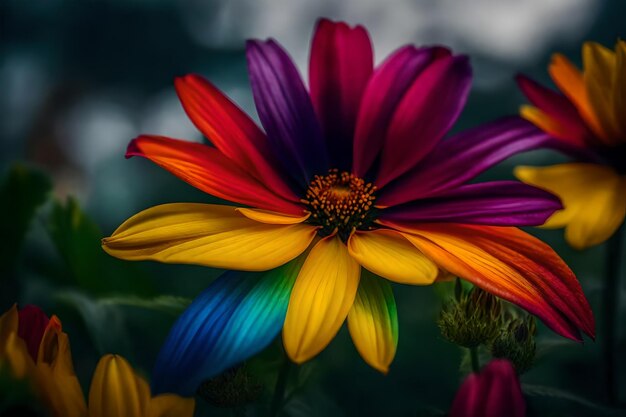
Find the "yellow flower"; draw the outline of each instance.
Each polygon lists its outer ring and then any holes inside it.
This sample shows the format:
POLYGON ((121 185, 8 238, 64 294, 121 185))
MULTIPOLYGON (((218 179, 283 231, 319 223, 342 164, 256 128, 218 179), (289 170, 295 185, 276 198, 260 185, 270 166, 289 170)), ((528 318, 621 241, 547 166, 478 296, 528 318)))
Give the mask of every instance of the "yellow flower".
POLYGON ((149 386, 145 379, 137 375, 130 365, 123 357, 108 354, 101 358, 94 373, 89 394, 89 408, 88 408, 79 382, 74 372, 68 336, 62 331, 60 320, 54 315, 50 319, 36 306, 27 306, 20 310, 14 305, 0 317, 0 369, 7 367, 14 377, 31 381, 34 393, 54 417, 189 417, 193 415, 195 403, 192 398, 183 398, 173 394, 164 394, 152 397, 149 386))
POLYGON ((138 376, 128 362, 121 356, 108 354, 101 358, 96 368, 91 384, 89 395, 89 417, 184 417, 193 415, 195 402, 193 398, 183 398, 173 394, 163 394, 152 397, 149 385, 144 378, 138 376))
POLYGON ((15 378, 30 380, 35 393, 40 400, 51 412, 52 416, 65 417, 79 417, 88 415, 80 385, 73 369, 69 341, 66 333, 62 332, 61 321, 55 315, 49 319, 38 307, 28 306, 18 311, 17 306, 14 305, 0 317, 0 368, 8 368, 15 378), (34 345, 34 349, 28 348, 34 345))
POLYGON ((524 93, 534 106, 522 106, 521 115, 557 139, 556 147, 577 155, 581 161, 540 168, 516 167, 515 174, 522 181, 545 189, 558 195, 562 200, 564 208, 553 215, 544 226, 550 228, 565 228, 565 237, 570 245, 580 250, 606 241, 622 224, 626 215, 626 42, 619 40, 613 51, 593 42, 583 44, 583 56, 584 72, 579 71, 568 59, 558 53, 554 55, 549 70, 551 77, 563 95, 546 88, 523 76, 518 77, 518 82, 524 93))

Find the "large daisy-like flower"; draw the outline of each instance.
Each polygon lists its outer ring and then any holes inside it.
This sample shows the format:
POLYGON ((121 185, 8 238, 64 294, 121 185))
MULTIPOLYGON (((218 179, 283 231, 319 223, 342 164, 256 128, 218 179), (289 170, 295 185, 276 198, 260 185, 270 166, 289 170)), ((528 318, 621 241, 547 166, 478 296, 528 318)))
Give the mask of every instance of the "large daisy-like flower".
POLYGON ((321 20, 312 43, 308 92, 288 54, 273 40, 248 42, 246 51, 254 100, 265 132, 209 82, 194 74, 176 79, 176 88, 187 114, 214 147, 156 136, 141 136, 130 143, 127 156, 144 156, 200 189, 238 205, 168 204, 147 209, 124 222, 103 244, 106 251, 117 258, 196 264, 247 272, 227 272, 200 295, 175 324, 161 352, 154 373, 156 391, 194 392, 199 383, 261 350, 283 329, 283 344, 291 360, 300 363, 314 357, 329 344, 346 319, 355 346, 367 363, 385 373, 394 356, 398 336, 396 308, 390 282, 421 285, 432 284, 443 270, 463 278, 540 316, 551 329, 571 339, 580 339, 579 329, 593 336, 593 315, 574 275, 550 247, 512 226, 541 225, 561 204, 555 196, 534 187, 511 181, 467 183, 480 173, 512 154, 546 144, 550 137, 520 118, 510 118, 442 140, 465 105, 472 77, 468 59, 441 47, 401 47, 374 69, 370 40, 364 28, 321 20))
POLYGON ((626 41, 618 41, 614 52, 592 41, 583 45, 584 72, 579 71, 568 59, 559 54, 555 54, 549 67, 549 73, 563 95, 546 88, 523 76, 518 76, 518 82, 523 92, 535 107, 523 106, 521 112, 522 116, 563 142, 579 150, 580 161, 538 168, 520 166, 516 170, 516 176, 524 182, 538 186, 557 194, 562 200, 564 208, 553 215, 544 226, 555 228, 565 227, 565 238, 572 247, 582 249, 605 242, 623 223, 626 213, 626 41))

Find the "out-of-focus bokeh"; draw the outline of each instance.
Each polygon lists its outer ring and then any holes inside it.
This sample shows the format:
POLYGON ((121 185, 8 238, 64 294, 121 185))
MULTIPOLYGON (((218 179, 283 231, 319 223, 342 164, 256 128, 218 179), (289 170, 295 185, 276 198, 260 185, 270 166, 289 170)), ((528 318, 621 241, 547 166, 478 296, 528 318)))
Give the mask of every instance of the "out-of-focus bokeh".
MULTIPOLYGON (((255 115, 247 77, 244 50, 244 39, 274 37, 285 46, 306 75, 310 38, 318 16, 366 25, 373 39, 377 63, 401 44, 445 44, 472 57, 474 80, 472 95, 456 129, 466 128, 516 111, 523 100, 512 79, 520 71, 549 84, 546 69, 551 52, 560 51, 580 65, 580 45, 590 39, 612 47, 617 38, 626 36, 626 2, 587 0, 322 0, 106 0, 3 0, 0 4, 0 171, 4 177, 16 161, 44 172, 51 178, 55 202, 47 202, 37 213, 21 245, 3 232, 1 247, 13 265, 0 268, 8 279, 1 279, 0 308, 4 312, 13 302, 37 304, 61 317, 70 336, 77 373, 86 387, 98 357, 105 353, 122 353, 148 377, 158 349, 177 313, 221 271, 189 266, 117 262, 100 252, 97 237, 110 234, 125 218, 150 206, 167 202, 214 201, 144 160, 124 160, 126 143, 141 132, 199 141, 204 140, 183 113, 173 87, 173 77, 196 72, 210 79, 249 113, 255 115)), ((309 378, 294 394, 287 410, 290 415, 382 416, 439 415, 447 410, 462 377, 459 368, 462 352, 441 338, 435 322, 442 302, 433 288, 396 287, 401 329, 398 355, 387 377, 364 365, 344 330, 323 354, 299 372, 309 378)), ((603 388, 600 374, 599 347, 591 340, 578 344, 561 339, 541 326, 539 333, 539 355, 535 368, 522 378, 528 386, 530 415, 540 408, 545 415, 602 415, 603 388)), ((604 255, 603 247, 577 253, 565 245, 561 231, 532 231, 551 243, 577 273, 600 321, 599 301, 604 255)), ((486 175, 510 178, 515 163, 546 164, 563 158, 550 152, 535 152, 512 159, 486 175)), ((199 401, 197 415, 227 415, 231 412, 199 401)), ((270 367, 265 395, 271 392, 274 368, 270 367)))

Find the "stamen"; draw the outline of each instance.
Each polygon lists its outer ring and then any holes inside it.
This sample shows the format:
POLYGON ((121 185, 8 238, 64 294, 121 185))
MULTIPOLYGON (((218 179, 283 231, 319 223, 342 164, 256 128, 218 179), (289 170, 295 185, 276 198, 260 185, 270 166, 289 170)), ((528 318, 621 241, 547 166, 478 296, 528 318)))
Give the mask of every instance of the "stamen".
POLYGON ((326 237, 336 231, 345 242, 354 229, 368 229, 373 219, 373 204, 375 200, 374 193, 377 187, 347 172, 340 172, 336 169, 331 169, 327 175, 323 176, 316 175, 310 184, 305 197, 302 201, 312 213, 309 222, 321 226, 319 234, 326 237))

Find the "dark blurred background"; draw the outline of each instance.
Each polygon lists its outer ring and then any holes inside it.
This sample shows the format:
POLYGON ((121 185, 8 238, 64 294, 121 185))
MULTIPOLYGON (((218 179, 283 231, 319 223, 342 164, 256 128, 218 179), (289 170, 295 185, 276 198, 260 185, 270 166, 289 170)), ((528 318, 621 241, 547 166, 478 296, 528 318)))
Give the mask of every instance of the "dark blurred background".
MULTIPOLYGON (((221 271, 189 266, 118 262, 101 253, 98 240, 131 215, 154 204, 211 199, 144 160, 124 160, 126 143, 139 133, 151 133, 197 141, 203 140, 180 108, 172 83, 174 77, 193 72, 205 75, 251 114, 255 114, 247 78, 243 47, 246 37, 276 37, 289 51, 305 74, 311 35, 316 19, 322 16, 367 26, 375 46, 377 63, 401 44, 445 44, 472 57, 474 76, 473 93, 456 129, 469 127, 516 111, 523 100, 512 79, 520 71, 549 84, 546 70, 551 52, 560 51, 580 65, 580 46, 584 40, 594 40, 611 47, 619 36, 625 36, 626 2, 593 0, 350 0, 338 1, 270 0, 102 0, 1 0, 0 5, 0 172, 6 177, 3 198, 28 202, 42 196, 32 219, 26 210, 3 209, 0 310, 4 311, 14 302, 39 304, 50 314, 58 314, 70 336, 76 369, 86 390, 99 355, 110 352, 124 354, 147 378, 160 345, 176 315, 221 271), (52 198, 44 199, 50 183, 52 198)), ((388 376, 381 375, 362 362, 344 329, 326 351, 299 372, 302 380, 288 407, 289 415, 386 416, 439 415, 447 410, 462 376, 458 369, 463 352, 441 338, 436 322, 442 300, 435 288, 395 287, 401 325, 398 353, 388 376)), ((583 344, 565 341, 540 326, 538 361, 522 380, 529 385, 531 416, 615 415, 600 406, 604 399, 598 344, 588 340, 583 344)), ((604 247, 579 252, 567 248, 560 231, 532 231, 553 245, 577 273, 600 321, 599 299, 604 267, 604 247)), ((546 164, 563 158, 550 152, 535 152, 514 158, 486 175, 509 178, 516 163, 546 164)), ((271 393, 279 346, 274 346, 258 359, 264 399, 271 393)), ((220 409, 199 400, 197 415, 229 415, 230 410, 220 409)))

